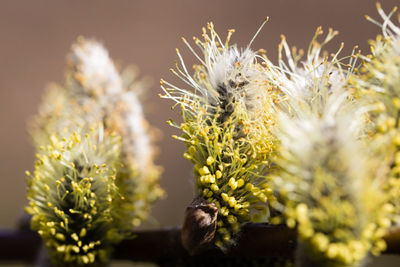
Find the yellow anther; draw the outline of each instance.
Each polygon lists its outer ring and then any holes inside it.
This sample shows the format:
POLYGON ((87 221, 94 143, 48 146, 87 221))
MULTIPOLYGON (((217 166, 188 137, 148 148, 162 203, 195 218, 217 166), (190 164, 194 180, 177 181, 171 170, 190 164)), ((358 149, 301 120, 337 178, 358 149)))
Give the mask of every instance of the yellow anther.
POLYGON ((52 146, 57 146, 58 142, 59 142, 58 138, 54 135, 52 135, 51 134, 50 139, 52 146))
POLYGON ((95 260, 95 257, 93 253, 88 253, 87 255, 89 258, 89 260, 92 264, 95 260))
POLYGON ((393 104, 394 104, 395 108, 400 109, 400 98, 396 97, 395 96, 392 100, 393 104))
POLYGON ((388 119, 387 117, 386 123, 389 128, 391 128, 395 126, 396 122, 396 121, 393 117, 389 117, 388 119))
POLYGON ((228 233, 224 235, 223 234, 223 238, 222 236, 223 240, 228 241, 232 238, 230 237, 229 233, 228 233))
POLYGON ((57 233, 55 237, 60 240, 63 241, 65 241, 65 236, 61 233, 57 233))
POLYGON ((236 199, 234 197, 230 197, 228 201, 228 203, 230 207, 234 207, 236 204, 236 199))
POLYGON ((244 181, 243 179, 239 179, 238 181, 237 179, 237 187, 239 188, 243 186, 245 182, 244 181))
POLYGON ((196 149, 195 146, 190 146, 188 150, 188 153, 192 155, 194 155, 196 153, 196 149))
POLYGON ((78 246, 72 246, 71 248, 75 253, 79 253, 80 250, 78 246))
POLYGON ((207 179, 208 183, 215 183, 215 176, 213 175, 208 175, 208 181, 207 179))
POLYGON ((382 207, 385 212, 392 213, 394 210, 394 206, 392 204, 388 203, 387 203, 382 206, 384 207, 382 207))
POLYGON ((235 224, 237 222, 237 218, 233 215, 228 215, 227 218, 228 223, 233 224, 235 224))
POLYGON ((82 228, 79 235, 81 236, 79 237, 84 237, 85 236, 87 232, 86 228, 82 228))
POLYGON ((199 169, 199 172, 201 176, 210 174, 210 172, 207 166, 203 166, 203 167, 199 169))
POLYGON ((391 224, 391 220, 387 218, 380 218, 378 222, 379 226, 383 227, 384 228, 389 228, 391 224))
POLYGON ((237 211, 242 208, 242 205, 241 204, 237 204, 234 206, 234 210, 237 211))
POLYGON ((215 159, 213 157, 209 156, 206 161, 207 165, 210 165, 208 166, 212 165, 215 161, 215 159))
POLYGON ((74 131, 74 136, 75 142, 80 143, 81 139, 80 135, 79 135, 75 132, 74 131))
POLYGON ((192 156, 188 153, 186 152, 183 154, 184 158, 185 158, 189 160, 193 159, 192 158, 192 156))
POLYGON ((251 192, 254 192, 252 193, 256 196, 259 194, 260 190, 258 187, 254 187, 253 185, 253 189, 252 187, 251 192))
POLYGON ((299 223, 298 228, 299 235, 303 237, 304 238, 309 238, 314 234, 314 230, 313 229, 309 224, 305 223, 299 223))
POLYGON ((326 251, 328 247, 329 243, 329 240, 327 236, 321 233, 318 233, 314 235, 311 242, 312 242, 317 249, 322 252, 326 251))
POLYGON ((76 241, 80 240, 79 239, 78 235, 76 233, 72 233, 74 234, 71 234, 71 238, 76 241))
POLYGON ((85 255, 83 255, 82 258, 82 260, 84 264, 88 264, 89 262, 89 258, 85 255))
POLYGON ((237 187, 237 183, 235 179, 234 178, 230 178, 229 183, 228 181, 229 186, 233 189, 231 190, 235 190, 237 187))
POLYGON ((379 228, 375 231, 374 236, 374 237, 378 239, 379 238, 381 238, 386 235, 387 231, 387 229, 385 228, 379 228))
POLYGON ((211 190, 215 192, 219 190, 219 189, 218 185, 214 184, 212 184, 210 188, 211 188, 211 190))
POLYGON ((221 196, 224 201, 227 202, 229 201, 229 197, 226 193, 222 193, 221 196))
POLYGON ((258 195, 258 197, 262 202, 266 203, 268 199, 266 195, 263 193, 262 193, 258 195))
POLYGON ((292 218, 288 218, 286 222, 286 225, 290 228, 294 228, 296 225, 296 221, 292 218))
POLYGON ((222 215, 227 216, 228 216, 229 212, 229 209, 226 207, 222 207, 220 211, 222 215))
POLYGON ((213 194, 213 192, 206 188, 206 189, 203 190, 203 195, 206 197, 211 197, 213 194))
POLYGON ((254 187, 251 183, 247 183, 245 187, 246 190, 248 191, 252 191, 254 187))
POLYGON ((308 220, 308 207, 303 203, 299 203, 296 208, 296 212, 297 218, 299 222, 304 222, 308 220))
POLYGON ((396 145, 400 145, 400 133, 399 133, 395 134, 395 135, 393 139, 393 143, 396 145))
POLYGON ((250 203, 248 202, 243 202, 242 205, 243 208, 247 208, 250 207, 250 203))
POLYGON ((139 218, 135 218, 132 220, 132 224, 135 226, 139 226, 141 224, 141 220, 139 218))
POLYGON ((387 246, 385 241, 384 240, 380 240, 378 241, 377 241, 375 245, 376 247, 379 251, 383 251, 387 249, 386 248, 387 246))

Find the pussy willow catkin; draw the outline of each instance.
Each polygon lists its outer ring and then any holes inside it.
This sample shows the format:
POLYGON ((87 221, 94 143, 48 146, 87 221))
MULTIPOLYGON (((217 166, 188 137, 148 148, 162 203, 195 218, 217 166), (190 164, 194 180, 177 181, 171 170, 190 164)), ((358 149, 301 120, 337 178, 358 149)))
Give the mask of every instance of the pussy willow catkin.
POLYGON ((319 27, 312 41, 304 61, 300 60, 299 54, 292 53, 284 38, 280 46, 280 57, 279 66, 273 66, 269 61, 271 79, 276 81, 285 98, 278 106, 277 125, 274 132, 279 140, 278 156, 274 159, 277 167, 271 179, 283 205, 276 207, 284 212, 286 225, 292 228, 297 227, 299 241, 296 262, 297 266, 358 266, 370 252, 377 254, 386 247, 382 238, 386 231, 386 223, 389 216, 383 199, 384 193, 373 174, 373 168, 378 164, 373 158, 369 157, 366 149, 368 141, 365 135, 367 119, 367 108, 362 100, 354 101, 347 88, 347 84, 356 63, 354 57, 350 57, 350 61, 347 65, 338 59, 340 50, 330 58, 321 54, 321 47, 337 34, 330 30, 323 42, 319 44, 315 39, 323 33, 319 27))
POLYGON ((370 146, 374 152, 374 156, 380 159, 382 163, 380 168, 381 172, 376 174, 381 176, 380 183, 384 185, 385 189, 385 193, 386 207, 392 211, 391 223, 386 224, 398 224, 400 221, 400 136, 399 125, 400 103, 400 28, 391 21, 391 16, 396 12, 396 8, 391 11, 387 16, 379 4, 377 4, 377 9, 383 20, 382 24, 367 16, 367 18, 382 28, 383 35, 378 35, 376 39, 370 41, 372 55, 361 56, 364 62, 359 74, 354 76, 350 83, 354 88, 357 97, 369 100, 371 108, 370 115, 371 125, 370 130, 371 142, 370 146))
POLYGON ((137 82, 131 79, 137 75, 128 69, 121 75, 114 65, 107 52, 100 43, 80 37, 69 53, 64 85, 54 85, 48 90, 40 107, 39 113, 31 124, 30 128, 34 144, 38 152, 34 173, 28 177, 28 197, 30 204, 26 211, 33 215, 32 225, 42 236, 54 262, 72 266, 89 264, 100 265, 105 263, 111 249, 111 245, 130 235, 130 230, 147 218, 153 202, 162 196, 163 192, 158 183, 160 170, 153 162, 154 150, 149 133, 149 128, 143 117, 142 108, 135 92, 136 88, 145 86, 144 82, 137 82))
POLYGON ((265 175, 270 169, 270 158, 274 151, 274 138, 271 132, 274 123, 272 109, 275 93, 264 76, 264 67, 259 62, 260 55, 249 48, 241 49, 229 43, 233 30, 228 31, 228 38, 223 42, 215 30, 213 24, 209 23, 203 30, 203 40, 193 38, 201 54, 199 55, 191 45, 184 39, 182 39, 200 63, 195 65, 193 74, 189 74, 181 55, 177 50, 180 64, 170 70, 181 79, 183 87, 174 85, 162 80, 160 85, 166 94, 162 97, 174 100, 181 109, 182 123, 168 122, 173 126, 181 130, 183 135, 174 137, 185 143, 188 149, 183 155, 194 164, 196 195, 218 209, 215 244, 224 249, 234 242, 235 235, 239 232, 241 224, 248 222, 267 222, 270 214, 268 203, 276 201, 268 180, 265 175))

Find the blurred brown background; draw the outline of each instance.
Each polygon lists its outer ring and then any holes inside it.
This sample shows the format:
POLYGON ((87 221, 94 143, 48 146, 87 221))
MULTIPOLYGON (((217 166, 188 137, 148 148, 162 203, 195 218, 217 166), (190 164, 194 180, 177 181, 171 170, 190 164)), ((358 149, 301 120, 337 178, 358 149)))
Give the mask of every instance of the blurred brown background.
MULTIPOLYGON (((379 28, 366 21, 363 15, 368 13, 373 17, 378 17, 375 7, 375 0, 274 0, 235 1, 231 0, 173 1, 133 1, 125 0, 103 1, 99 0, 73 1, 10 0, 0 2, 0 227, 14 227, 26 203, 24 170, 32 170, 34 155, 26 129, 27 119, 35 113, 45 86, 50 82, 62 82, 66 55, 72 42, 80 35, 96 38, 104 42, 112 57, 124 65, 133 63, 139 66, 141 74, 153 77, 154 85, 145 104, 146 115, 151 124, 163 131, 158 162, 165 170, 161 181, 168 194, 168 198, 156 204, 153 215, 162 226, 180 225, 185 207, 192 198, 191 164, 181 156, 185 146, 170 137, 175 131, 164 122, 171 117, 179 120, 176 112, 170 111, 171 101, 158 99, 159 88, 158 81, 161 77, 169 81, 178 82, 169 71, 176 59, 175 46, 181 49, 189 66, 196 60, 187 52, 179 37, 184 36, 190 41, 193 35, 201 36, 201 27, 212 20, 224 39, 227 28, 237 29, 232 40, 242 46, 247 44, 265 18, 269 16, 270 20, 252 45, 254 49, 265 48, 270 58, 275 60, 281 32, 285 34, 291 45, 306 48, 317 26, 322 25, 324 29, 331 27, 341 32, 328 48, 336 49, 343 40, 347 52, 357 43, 363 51, 368 52, 367 40, 373 38, 379 32, 379 28)), ((387 11, 400 1, 384 0, 383 6, 387 11)))

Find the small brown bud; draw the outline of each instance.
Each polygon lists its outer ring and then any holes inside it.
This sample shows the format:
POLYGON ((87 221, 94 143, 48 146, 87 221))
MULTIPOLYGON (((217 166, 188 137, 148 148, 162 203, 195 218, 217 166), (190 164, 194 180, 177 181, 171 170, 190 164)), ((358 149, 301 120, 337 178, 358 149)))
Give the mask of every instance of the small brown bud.
POLYGON ((211 242, 214 238, 216 230, 217 223, 218 209, 214 203, 210 203, 201 197, 196 197, 192 202, 186 209, 184 223, 182 228, 181 237, 182 243, 185 248, 191 256, 197 254, 206 248, 211 242))

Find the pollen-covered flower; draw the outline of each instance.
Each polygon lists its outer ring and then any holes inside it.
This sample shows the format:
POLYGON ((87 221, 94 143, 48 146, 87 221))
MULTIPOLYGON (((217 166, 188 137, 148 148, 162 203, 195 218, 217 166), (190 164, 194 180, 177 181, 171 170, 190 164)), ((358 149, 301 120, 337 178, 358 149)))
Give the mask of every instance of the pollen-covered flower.
MULTIPOLYGON (((337 59, 339 51, 330 59, 320 57, 321 46, 335 35, 331 30, 322 44, 316 43, 316 37, 323 32, 318 29, 307 54, 307 59, 303 62, 292 57, 284 39, 282 44, 289 66, 283 61, 282 56, 278 67, 269 66, 281 77, 277 77, 281 91, 285 93, 285 100, 280 103, 281 108, 278 113, 277 125, 274 132, 279 139, 278 155, 274 161, 277 165, 277 170, 273 175, 272 181, 284 205, 275 207, 282 210, 286 218, 286 224, 292 228, 297 227, 299 242, 297 252, 297 261, 300 266, 357 266, 369 252, 377 253, 386 247, 382 238, 385 233, 388 220, 380 210, 391 207, 383 205, 383 195, 372 172, 376 162, 366 156, 364 137, 367 110, 362 103, 354 100, 346 88, 349 74, 343 70, 341 61, 337 59)), ((353 67, 355 63, 352 56, 349 68, 353 67)))
POLYGON ((369 100, 372 109, 370 113, 372 125, 372 129, 370 134, 372 139, 371 146, 375 152, 375 157, 380 158, 382 163, 381 168, 381 183, 385 183, 386 199, 388 204, 395 207, 392 219, 393 223, 400 223, 400 133, 399 129, 400 109, 400 27, 395 25, 391 20, 391 16, 398 10, 395 7, 387 16, 379 4, 377 4, 377 9, 383 20, 382 24, 367 16, 367 18, 382 28, 383 35, 378 35, 375 41, 370 41, 371 47, 372 55, 362 57, 365 63, 360 70, 360 75, 356 76, 352 79, 351 83, 357 90, 359 96, 369 100))
POLYGON ((112 208, 113 217, 112 224, 124 235, 129 237, 131 229, 139 224, 148 217, 153 202, 163 196, 164 192, 159 185, 160 168, 154 164, 154 148, 151 140, 149 127, 143 116, 141 104, 135 93, 136 87, 146 87, 145 82, 137 82, 133 80, 136 75, 131 68, 120 74, 109 57, 107 52, 102 45, 93 40, 87 40, 82 37, 72 46, 72 50, 68 57, 68 66, 66 70, 66 79, 64 85, 51 87, 46 94, 38 114, 31 125, 31 133, 37 150, 42 150, 47 148, 52 137, 56 136, 60 140, 67 139, 74 131, 84 135, 95 125, 101 124, 104 128, 101 139, 107 140, 115 135, 121 139, 121 148, 116 156, 118 161, 115 172, 115 184, 118 190, 119 197, 112 199, 115 204, 112 208))
MULTIPOLYGON (((269 183, 265 178, 265 174, 269 172, 270 164, 269 159, 274 150, 274 137, 270 134, 274 123, 271 109, 276 95, 264 76, 264 67, 258 62, 260 55, 249 48, 241 49, 229 44, 233 30, 228 31, 228 38, 223 42, 215 31, 213 24, 209 23, 203 30, 203 41, 194 37, 195 43, 203 54, 199 56, 185 39, 182 39, 199 61, 200 65, 195 65, 193 76, 189 72, 178 50, 177 52, 180 62, 172 72, 184 82, 182 88, 161 80, 161 86, 165 93, 163 97, 174 100, 181 108, 183 123, 179 124, 170 121, 171 125, 177 127, 183 132, 181 136, 176 138, 184 142, 189 149, 183 155, 194 164, 196 196, 202 200, 195 200, 199 209, 210 204, 217 209, 216 231, 214 243, 224 249, 234 242, 235 235, 239 232, 241 224, 248 222, 268 221, 269 215, 268 203, 276 201, 269 183)), ((193 244, 189 233, 183 232, 183 244, 193 252, 198 244, 193 244)))
POLYGON ((106 263, 113 244, 118 243, 125 235, 115 222, 116 218, 115 210, 118 200, 122 197, 115 182, 120 161, 121 138, 116 135, 105 136, 102 126, 93 128, 84 137, 75 132, 67 138, 60 139, 57 135, 51 136, 49 144, 38 153, 34 172, 31 176, 28 172, 28 195, 29 205, 26 209, 32 216, 32 228, 38 231, 50 253, 52 260, 57 266, 98 265, 106 263))

